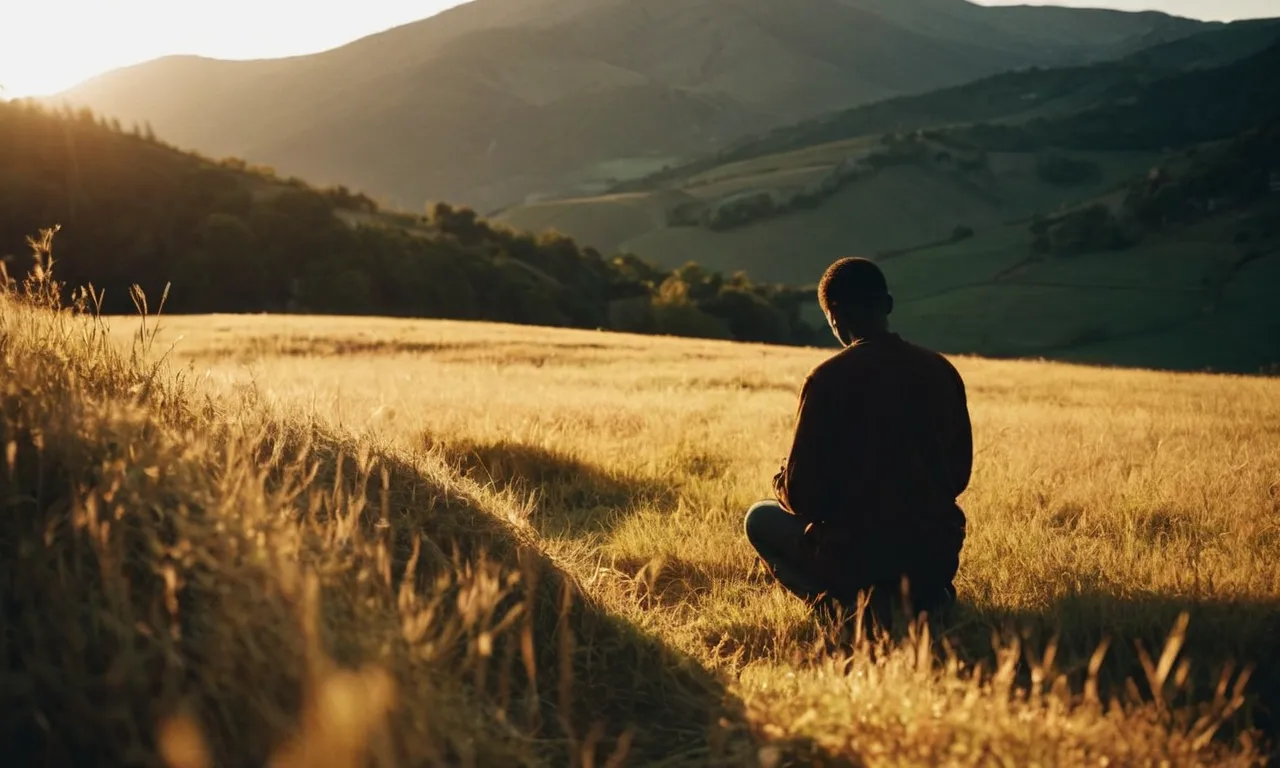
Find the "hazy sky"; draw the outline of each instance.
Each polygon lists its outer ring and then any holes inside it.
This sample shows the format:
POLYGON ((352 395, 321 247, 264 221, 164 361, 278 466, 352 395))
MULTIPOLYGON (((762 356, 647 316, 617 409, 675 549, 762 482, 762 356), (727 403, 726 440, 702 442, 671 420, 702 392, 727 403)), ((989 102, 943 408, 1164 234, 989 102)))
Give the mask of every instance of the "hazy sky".
MULTIPOLYGON (((0 0, 0 84, 6 97, 52 94, 104 71, 173 53, 191 53, 223 58, 252 58, 286 56, 323 50, 390 27, 427 17, 453 4, 458 0, 361 0, 357 2, 327 2, 323 0, 117 0, 0 0)), ((1280 15, 1280 0, 1060 0, 1053 4, 1130 9, 1158 9, 1181 15, 1210 19, 1230 19, 1280 15)), ((1015 4, 1020 0, 978 0, 986 4, 1015 4)))

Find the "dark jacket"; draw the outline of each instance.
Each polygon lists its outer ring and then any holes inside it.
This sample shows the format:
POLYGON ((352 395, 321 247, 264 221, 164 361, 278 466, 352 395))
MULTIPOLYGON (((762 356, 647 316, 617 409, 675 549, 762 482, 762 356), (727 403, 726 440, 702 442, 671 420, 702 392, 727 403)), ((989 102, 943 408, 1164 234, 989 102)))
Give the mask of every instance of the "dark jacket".
POLYGON ((950 581, 956 571, 967 520, 955 500, 969 483, 972 464, 972 437, 964 384, 957 370, 941 355, 906 342, 892 333, 845 348, 812 371, 803 386, 792 448, 785 465, 775 478, 775 493, 786 510, 810 523, 805 543, 828 578, 861 587, 870 582, 894 582, 904 574, 913 579, 950 581))

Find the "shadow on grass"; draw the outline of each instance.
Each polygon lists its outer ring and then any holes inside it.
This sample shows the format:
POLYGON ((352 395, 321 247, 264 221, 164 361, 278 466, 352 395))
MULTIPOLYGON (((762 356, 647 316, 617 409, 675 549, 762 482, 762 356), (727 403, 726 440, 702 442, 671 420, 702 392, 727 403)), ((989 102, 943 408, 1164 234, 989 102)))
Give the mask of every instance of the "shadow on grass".
MULTIPOLYGON (((1234 719, 1228 736, 1243 728, 1257 729, 1265 736, 1273 765, 1280 755, 1280 600, 1196 600, 1149 593, 1123 596, 1098 591, 1064 595, 1043 611, 999 611, 979 609, 961 599, 944 617, 930 620, 938 658, 945 658, 945 647, 968 664, 985 664, 989 670, 996 661, 993 640, 1017 638, 1025 652, 1038 659, 1052 639, 1057 643, 1055 668, 1066 675, 1076 693, 1083 691, 1092 655, 1105 642, 1108 646, 1097 678, 1102 696, 1124 697, 1134 690, 1142 697, 1152 696, 1139 647, 1157 661, 1182 612, 1188 613, 1189 621, 1178 659, 1188 661, 1190 685, 1172 701, 1177 705, 1211 701, 1224 671, 1233 675, 1250 668, 1246 706, 1234 719)), ((804 651, 823 647, 824 634, 817 620, 797 623, 784 631, 752 624, 737 624, 718 629, 703 640, 718 655, 738 658, 741 663, 779 656, 793 649, 797 665, 821 661, 823 654, 804 651)), ((1019 683, 1029 686, 1033 667, 1025 657, 1018 670, 1019 683)))
POLYGON ((1280 736, 1280 599, 1239 600, 1197 599, 1150 593, 1120 595, 1102 591, 1087 591, 1059 597, 1046 611, 1008 611, 978 610, 962 599, 950 619, 945 635, 965 658, 975 660, 989 657, 992 631, 1017 631, 1029 647, 1042 650, 1051 638, 1058 638, 1058 668, 1069 675, 1074 683, 1083 684, 1090 657, 1102 642, 1110 642, 1098 679, 1102 690, 1118 694, 1130 678, 1144 695, 1150 694, 1138 646, 1157 660, 1181 614, 1188 613, 1189 622, 1178 658, 1190 662, 1191 697, 1194 701, 1212 697, 1222 671, 1251 667, 1247 705, 1239 724, 1259 728, 1274 746, 1280 736))
MULTIPOLYGON (((624 764, 754 765, 759 746, 747 722, 742 702, 726 690, 725 681, 690 657, 613 614, 580 589, 576 581, 517 530, 483 508, 482 503, 451 487, 439 471, 385 455, 377 460, 385 480, 371 482, 363 489, 372 508, 384 510, 377 516, 365 513, 369 534, 389 537, 393 579, 409 578, 429 594, 440 571, 475 568, 486 558, 523 575, 508 597, 525 605, 535 663, 533 676, 519 664, 523 639, 515 635, 495 638, 492 656, 519 670, 515 675, 491 675, 479 693, 531 737, 542 741, 553 764, 579 765, 584 743, 598 743, 596 760, 602 762, 616 744, 629 743, 624 764), (538 710, 532 718, 513 703, 535 701, 538 710), (413 558, 415 538, 423 541, 418 559, 413 558)), ((498 473, 506 483, 518 480, 517 469, 573 479, 574 493, 604 497, 629 490, 599 473, 592 475, 576 463, 549 460, 540 452, 505 453, 494 447, 487 468, 501 455, 510 474, 498 473)), ((316 482, 322 488, 340 474, 355 495, 361 492, 357 461, 342 457, 340 442, 313 441, 310 460, 322 459, 316 482)), ((822 754, 821 764, 844 764, 814 744, 803 740, 777 745, 787 762, 822 754)), ((668 586, 680 582, 699 589, 709 582, 676 566, 668 586)), ((264 451, 279 457, 297 454, 298 436, 285 436, 286 448, 272 447, 264 451)), ((340 626, 347 617, 333 616, 328 623, 340 626)), ((342 648, 335 648, 335 657, 343 659, 342 648)))
MULTIPOLYGON (((1091 656, 1105 639, 1111 642, 1098 679, 1104 694, 1121 695, 1128 679, 1136 682, 1141 693, 1150 694, 1136 643, 1157 659, 1181 612, 1190 613, 1190 623, 1180 657, 1191 662, 1191 697, 1211 698, 1222 669, 1252 665, 1249 706, 1239 718, 1240 724, 1261 729, 1272 743, 1276 740, 1280 709, 1280 601, 1234 602, 1183 599, 1155 594, 1118 595, 1097 591, 1064 596, 1042 611, 995 611, 978 609, 962 600, 937 627, 934 636, 947 641, 956 654, 969 663, 994 662, 993 634, 1017 635, 1029 651, 1039 654, 1053 637, 1058 638, 1057 668, 1082 690, 1091 656)), ((539 500, 531 523, 542 535, 583 535, 611 528, 621 517, 644 503, 673 504, 675 492, 653 481, 612 473, 567 454, 515 442, 434 444, 429 438, 424 442, 472 479, 505 491, 536 492, 539 500)), ((669 558, 659 563, 624 560, 613 565, 633 583, 637 599, 655 608, 694 602, 720 580, 741 579, 743 574, 714 573, 701 564, 669 558)), ((821 647, 825 637, 815 622, 802 622, 779 633, 779 627, 743 623, 717 629, 703 639, 711 653, 744 661, 783 657, 795 650, 795 663, 804 663, 804 649, 821 647)), ((644 661, 621 662, 643 679, 644 661)), ((1020 673, 1029 683, 1031 668, 1025 663, 1020 673)), ((687 721, 692 713, 686 711, 672 718, 687 721)))
MULTIPOLYGON (((218 764, 259 764, 295 728, 311 642, 344 669, 371 664, 400 672, 387 751, 405 751, 405 764, 484 764, 485 745, 470 743, 498 731, 532 751, 541 765, 615 765, 607 757, 625 753, 625 765, 754 765, 759 747, 740 700, 726 690, 725 681, 691 658, 607 611, 520 531, 492 514, 437 463, 366 451, 332 434, 298 424, 267 423, 250 437, 237 425, 190 421, 226 453, 155 456, 174 460, 155 476, 173 480, 158 489, 116 456, 155 440, 155 423, 140 420, 134 431, 42 432, 40 450, 32 431, 0 418, 0 441, 18 446, 0 480, 0 496, 24 506, 0 525, 0 669, 5 678, 0 737, 19 764, 88 765, 137 761, 154 747, 158 703, 172 708, 180 695, 196 710, 218 764), (292 593, 267 557, 237 536, 189 542, 200 548, 180 587, 148 570, 186 536, 224 529, 212 517, 224 501, 263 518, 253 524, 295 532, 274 555, 291 565, 326 567, 313 631, 294 625, 292 593), (114 542, 102 560, 67 529, 78 489, 90 486, 106 464, 137 484, 119 492, 114 542), (472 620, 490 595, 515 619, 503 628, 472 620), (181 626, 171 626, 162 607, 167 596, 180 605, 181 626), (236 493, 255 484, 260 472, 271 499, 236 493), (476 701, 481 706, 445 712, 431 705, 476 701), (65 557, 76 569, 46 562, 50 551, 65 557), (124 567, 111 574, 106 559, 117 554, 124 567), (439 693, 457 687, 469 693, 463 700, 439 693), (471 577, 496 568, 493 581, 471 577), (105 439, 135 440, 124 447, 105 439)), ((818 746, 799 741, 776 744, 790 763, 821 752, 818 746)), ((635 492, 598 477, 574 491, 600 495, 635 492)), ((0 416, 22 412, 26 401, 0 397, 0 416)), ((554 462, 542 469, 577 478, 575 469, 554 462)))
POLYGON ((650 480, 608 471, 564 452, 513 441, 481 442, 452 440, 444 442, 425 434, 422 444, 429 450, 438 451, 448 464, 479 484, 518 494, 536 494, 536 506, 530 522, 542 535, 554 537, 575 537, 611 529, 626 515, 646 504, 672 505, 677 495, 671 487, 650 480))

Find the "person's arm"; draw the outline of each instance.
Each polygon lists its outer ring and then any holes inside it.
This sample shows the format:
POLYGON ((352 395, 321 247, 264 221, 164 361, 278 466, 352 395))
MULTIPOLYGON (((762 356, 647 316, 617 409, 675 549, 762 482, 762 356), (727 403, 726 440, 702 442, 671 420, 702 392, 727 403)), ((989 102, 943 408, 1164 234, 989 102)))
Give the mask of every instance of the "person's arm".
POLYGON ((786 462, 774 479, 775 493, 782 506, 794 515, 811 522, 819 522, 838 509, 837 489, 840 470, 834 462, 840 451, 835 425, 838 421, 835 409, 840 405, 829 385, 818 375, 812 374, 806 380, 802 389, 792 446, 786 462))
POLYGON ((964 382, 959 373, 955 372, 956 385, 959 391, 958 410, 956 417, 957 432, 953 440, 950 453, 951 476, 953 481, 954 496, 958 496, 966 490, 970 482, 973 462, 973 451, 972 430, 964 382))

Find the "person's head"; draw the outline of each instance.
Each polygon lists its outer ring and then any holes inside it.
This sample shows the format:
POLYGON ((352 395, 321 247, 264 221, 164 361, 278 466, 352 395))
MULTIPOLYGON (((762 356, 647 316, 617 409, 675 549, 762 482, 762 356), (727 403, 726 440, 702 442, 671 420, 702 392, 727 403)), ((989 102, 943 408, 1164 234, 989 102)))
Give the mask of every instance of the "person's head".
POLYGON ((893 308, 893 299, 888 290, 884 275, 876 264, 866 259, 850 257, 838 260, 828 268, 820 281, 818 291, 820 304, 835 336, 843 345, 887 331, 888 317, 893 308))

